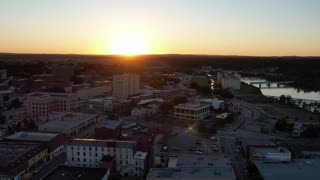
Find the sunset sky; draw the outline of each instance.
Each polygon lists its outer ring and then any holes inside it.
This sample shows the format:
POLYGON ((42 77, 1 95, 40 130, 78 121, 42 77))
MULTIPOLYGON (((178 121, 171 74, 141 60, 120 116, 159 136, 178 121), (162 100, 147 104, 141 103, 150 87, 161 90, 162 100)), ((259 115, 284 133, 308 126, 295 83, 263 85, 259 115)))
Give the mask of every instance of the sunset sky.
POLYGON ((281 55, 297 55, 320 56, 320 0, 0 0, 0 52, 23 53, 61 53, 84 54, 108 54, 116 52, 127 47, 121 45, 127 41, 128 34, 132 34, 133 46, 137 46, 136 52, 155 54, 196 54, 241 55, 262 55, 266 56, 281 55))

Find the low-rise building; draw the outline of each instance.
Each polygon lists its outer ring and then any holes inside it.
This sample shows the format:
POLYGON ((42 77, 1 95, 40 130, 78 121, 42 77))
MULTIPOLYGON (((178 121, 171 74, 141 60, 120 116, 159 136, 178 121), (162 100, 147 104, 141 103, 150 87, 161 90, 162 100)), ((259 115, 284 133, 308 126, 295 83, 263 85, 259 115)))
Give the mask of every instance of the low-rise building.
POLYGON ((45 162, 45 158, 47 157, 48 151, 45 145, 34 143, 10 142, 9 142, 0 142, 0 180, 8 180, 15 179, 13 180, 31 179, 33 170, 45 162))
POLYGON ((60 165, 62 166, 59 166, 47 175, 43 180, 69 180, 73 179, 80 180, 89 180, 87 179, 94 180, 108 180, 110 174, 110 170, 109 169, 99 168, 78 167, 73 167, 67 166, 60 165))
POLYGON ((80 167, 99 167, 101 163, 101 165, 110 167, 114 167, 120 174, 130 176, 144 176, 147 169, 147 152, 135 151, 135 141, 102 140, 92 139, 73 139, 67 146, 67 161, 68 165, 80 167), (114 165, 105 165, 109 162, 114 165))
POLYGON ((83 100, 85 100, 100 96, 103 96, 110 95, 112 91, 112 87, 110 83, 109 85, 98 86, 94 87, 87 87, 81 88, 75 91, 75 93, 78 99, 83 100))
POLYGON ((93 137, 95 125, 102 119, 102 117, 95 114, 88 114, 72 112, 53 112, 50 117, 50 121, 39 126, 39 131, 50 132, 58 132, 66 134, 67 137, 71 137, 72 138, 77 137, 81 138, 88 137, 93 137))
POLYGON ((60 154, 65 152, 65 145, 67 141, 67 140, 64 134, 60 133, 37 132, 32 132, 23 131, 16 133, 5 138, 5 141, 16 142, 35 143, 44 144, 48 150, 48 157, 45 158, 48 160, 50 160, 60 155, 60 154))
POLYGON ((201 120, 209 116, 210 114, 210 104, 206 104, 194 103, 195 104, 188 103, 184 103, 186 104, 181 104, 174 106, 174 117, 181 120, 201 120))

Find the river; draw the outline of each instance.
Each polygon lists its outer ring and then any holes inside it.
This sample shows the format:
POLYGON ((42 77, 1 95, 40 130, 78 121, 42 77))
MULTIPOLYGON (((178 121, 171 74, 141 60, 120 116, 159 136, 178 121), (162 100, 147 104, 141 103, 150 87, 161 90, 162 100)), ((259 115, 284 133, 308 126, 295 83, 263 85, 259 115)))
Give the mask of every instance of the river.
MULTIPOLYGON (((288 85, 282 85, 279 87, 276 86, 278 85, 273 85, 269 88, 267 85, 262 85, 261 88, 260 88, 263 94, 263 95, 268 96, 278 97, 282 95, 289 95, 293 98, 295 99, 299 99, 311 101, 320 101, 320 91, 316 92, 315 91, 307 92, 302 91, 304 90, 299 90, 288 85)), ((257 82, 257 81, 261 82, 262 81, 266 81, 265 79, 257 78, 242 78, 241 81, 246 83, 249 84, 252 82, 257 82)), ((253 85, 259 88, 259 85, 257 84, 253 85)))

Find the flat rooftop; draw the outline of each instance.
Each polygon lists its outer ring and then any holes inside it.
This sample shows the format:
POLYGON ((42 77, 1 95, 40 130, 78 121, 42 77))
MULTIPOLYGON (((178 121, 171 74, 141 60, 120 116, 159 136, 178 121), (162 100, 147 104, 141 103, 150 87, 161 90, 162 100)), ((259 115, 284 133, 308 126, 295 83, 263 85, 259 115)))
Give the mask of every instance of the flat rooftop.
POLYGON ((146 158, 147 154, 146 152, 138 151, 137 151, 134 156, 134 159, 138 159, 143 160, 146 158))
POLYGON ((0 142, 0 166, 6 166, 11 163, 15 162, 17 160, 21 157, 25 155, 27 155, 27 153, 33 149, 40 145, 36 143, 25 143, 7 142, 0 142))
POLYGON ((83 123, 84 123, 90 119, 94 118, 99 115, 93 114, 76 113, 72 112, 54 112, 53 115, 55 117, 59 117, 58 120, 53 120, 39 126, 39 130, 41 131, 56 132, 60 132, 64 133, 69 130, 78 126, 83 123))
POLYGON ((58 167, 45 177, 44 180, 88 180, 101 180, 106 175, 107 171, 106 169, 98 168, 77 167, 62 166, 58 166, 58 167))
POLYGON ((51 140, 58 135, 59 135, 59 133, 55 133, 41 132, 32 132, 22 131, 9 136, 4 139, 13 140, 18 140, 33 141, 46 142, 51 140))
POLYGON ((282 180, 286 179, 295 180, 299 180, 303 179, 308 180, 318 180, 320 176, 320 159, 297 159, 289 163, 265 163, 261 161, 255 161, 255 163, 260 172, 260 173, 264 179, 265 180, 282 180))

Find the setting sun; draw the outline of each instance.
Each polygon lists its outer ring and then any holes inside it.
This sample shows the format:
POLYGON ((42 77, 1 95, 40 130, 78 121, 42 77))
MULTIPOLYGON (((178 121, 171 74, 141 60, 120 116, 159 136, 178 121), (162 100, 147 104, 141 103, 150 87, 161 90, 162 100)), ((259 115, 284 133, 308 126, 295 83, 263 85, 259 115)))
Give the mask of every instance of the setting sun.
POLYGON ((109 52, 113 54, 122 55, 131 55, 146 54, 147 52, 147 45, 144 37, 140 34, 133 32, 123 32, 114 36, 111 41, 109 48, 109 52))

